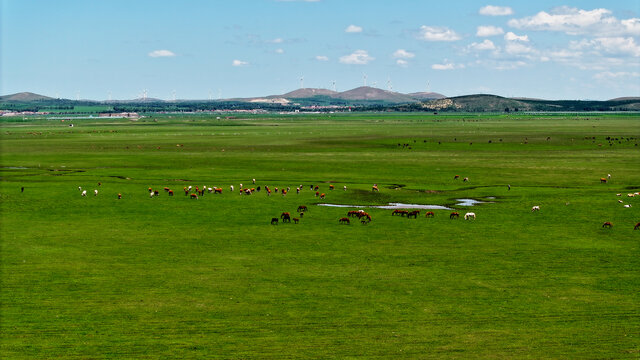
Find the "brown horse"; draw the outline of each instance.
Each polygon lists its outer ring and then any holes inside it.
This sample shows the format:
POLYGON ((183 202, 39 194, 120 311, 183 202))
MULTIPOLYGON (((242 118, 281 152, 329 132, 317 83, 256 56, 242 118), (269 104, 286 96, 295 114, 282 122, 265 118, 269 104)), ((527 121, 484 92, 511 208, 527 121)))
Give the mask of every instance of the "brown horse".
POLYGON ((308 210, 307 206, 303 205, 300 205, 297 209, 298 212, 306 212, 308 210))
POLYGON ((414 217, 416 219, 420 212, 420 210, 415 210, 407 213, 407 218, 414 217))
POLYGON ((372 220, 371 216, 370 215, 365 213, 367 215, 362 216, 361 219, 361 223, 364 224, 370 223, 372 220))
POLYGON ((271 225, 278 225, 278 218, 275 218, 275 217, 271 219, 271 225))
POLYGON ((640 222, 639 222, 635 225, 634 230, 636 230, 640 229, 640 222))
POLYGON ((174 194, 173 190, 169 190, 168 193, 169 196, 173 196, 174 194))
POLYGON ((611 228, 613 226, 612 223, 607 221, 608 222, 604 222, 602 226, 603 228, 607 227, 605 228, 611 228))
POLYGON ((605 178, 600 178, 600 182, 603 183, 607 183, 607 179, 605 178))
POLYGON ((190 194, 190 199, 198 199, 198 195, 196 194, 190 194))
POLYGON ((286 222, 291 222, 290 212, 283 212, 280 217, 281 218, 283 223, 286 222))
POLYGON ((454 178, 454 180, 459 179, 460 176, 459 175, 455 175, 454 178))
POLYGON ((298 218, 293 218, 294 224, 298 224, 298 223, 300 219, 298 218))
POLYGON ((397 215, 404 216, 408 214, 408 211, 406 210, 395 210, 392 212, 392 216, 397 215))
POLYGON ((334 185, 329 185, 329 189, 332 190, 334 190, 334 185))
POLYGON ((326 195, 327 194, 324 193, 320 194, 320 199, 324 199, 326 195))
POLYGON ((349 218, 345 217, 341 218, 339 220, 340 225, 341 224, 350 224, 350 222, 349 218))
POLYGON ((360 211, 352 210, 354 211, 348 211, 348 217, 357 217, 360 213, 360 211))
POLYGON ((435 215, 433 211, 430 211, 426 213, 425 217, 430 218, 430 217, 434 217, 435 215))
POLYGON ((452 212, 450 215, 450 219, 459 218, 459 213, 457 212, 452 212))

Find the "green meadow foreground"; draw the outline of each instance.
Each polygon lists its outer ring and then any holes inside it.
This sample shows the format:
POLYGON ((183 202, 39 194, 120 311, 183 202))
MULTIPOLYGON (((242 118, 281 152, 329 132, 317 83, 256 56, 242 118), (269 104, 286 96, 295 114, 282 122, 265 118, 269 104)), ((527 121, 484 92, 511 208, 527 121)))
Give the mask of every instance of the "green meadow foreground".
POLYGON ((640 190, 640 115, 524 115, 338 114, 334 115, 256 116, 228 119, 211 116, 151 116, 137 121, 88 119, 69 121, 33 119, 0 119, 0 357, 8 359, 195 358, 278 359, 291 358, 640 358, 640 231, 633 228, 640 220, 640 196, 627 196, 640 190), (436 209, 434 218, 425 218, 426 209, 415 219, 392 215, 392 210, 367 207, 325 207, 319 203, 366 206, 396 203, 446 206, 452 210, 436 209), (299 204, 310 208, 298 223, 270 225, 271 219, 289 211, 296 218, 299 204), (373 221, 365 226, 353 217, 349 226, 337 221, 358 208, 369 212, 373 221), (207 193, 196 200, 184 195, 183 187, 222 187, 222 194, 207 193), (486 202, 470 207, 455 205, 464 197, 486 202), (262 189, 250 195, 239 195, 240 184, 262 189), (274 191, 269 197, 264 188, 291 188, 286 196, 274 191), (309 187, 316 184, 327 197, 321 201, 309 187), (476 213, 476 221, 461 218, 468 211, 476 213), (448 218, 453 210, 462 214, 458 220, 448 218), (148 187, 160 192, 150 198, 148 187), (170 198, 164 187, 175 190, 170 198))

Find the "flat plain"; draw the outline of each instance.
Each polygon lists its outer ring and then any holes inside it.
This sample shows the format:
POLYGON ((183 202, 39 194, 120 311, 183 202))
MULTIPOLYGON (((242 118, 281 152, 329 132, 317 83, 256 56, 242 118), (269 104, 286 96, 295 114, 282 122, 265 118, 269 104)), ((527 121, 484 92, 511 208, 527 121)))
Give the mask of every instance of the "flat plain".
POLYGON ((639 358, 640 352, 640 231, 633 228, 640 220, 640 196, 627 196, 640 190, 640 120, 638 114, 438 115, 361 113, 357 114, 285 115, 151 115, 136 121, 89 119, 66 121, 36 118, 0 119, 0 335, 0 357, 10 359, 201 358, 275 359, 298 358, 639 358), (424 209, 416 219, 392 215, 392 210, 369 207, 391 203, 446 206, 429 219, 424 209), (361 208, 373 217, 369 224, 340 225, 337 220, 361 208), (309 208, 298 223, 271 225, 271 219, 289 211, 296 218, 299 204, 309 208), (183 188, 221 187, 223 192, 189 199, 183 188), (449 219, 451 211, 476 213, 476 220, 449 219), (484 202, 471 207, 458 205, 458 199, 475 199, 484 202), (240 186, 262 189, 250 195, 240 195, 240 186), (265 187, 291 190, 268 195, 265 187), (323 203, 353 206, 348 208, 317 206, 323 203), (327 195, 321 201, 310 185, 327 195), (151 198, 148 189, 160 191, 151 198), (170 198, 164 188, 175 190, 170 198))

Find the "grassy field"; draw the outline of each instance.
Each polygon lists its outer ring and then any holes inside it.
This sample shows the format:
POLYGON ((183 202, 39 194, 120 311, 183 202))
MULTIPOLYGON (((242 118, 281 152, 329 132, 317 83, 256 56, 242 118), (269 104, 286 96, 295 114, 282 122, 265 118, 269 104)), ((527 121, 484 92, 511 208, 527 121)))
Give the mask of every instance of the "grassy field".
POLYGON ((256 116, 220 120, 207 116, 153 116, 138 120, 76 120, 74 128, 53 119, 18 122, 0 120, 0 280, 0 357, 9 359, 198 358, 276 359, 295 358, 564 358, 640 358, 640 231, 632 229, 640 219, 640 198, 626 195, 640 190, 640 123, 639 115, 520 115, 338 114, 334 115, 256 116), (449 220, 450 210, 434 210, 435 218, 391 216, 391 209, 363 208, 374 218, 370 224, 339 225, 337 220, 356 208, 322 207, 315 204, 384 205, 392 202, 441 205, 478 215, 476 221, 449 220), (310 208, 298 224, 269 225, 283 211, 295 213, 299 204, 310 208), (222 195, 207 194, 194 201, 184 195, 184 186, 222 186, 222 195), (487 201, 471 208, 455 205, 461 197, 487 201), (250 196, 238 195, 239 185, 264 188, 250 196), (286 196, 263 191, 265 186, 292 189, 286 196), (318 185, 327 198, 319 200, 308 186, 318 185), (150 198, 147 188, 160 189, 159 196, 150 198), (166 186, 176 191, 171 198, 162 189, 166 186), (88 197, 81 197, 78 187, 88 190, 88 197), (601 228, 604 221, 614 223, 611 229, 601 228), (609 173, 612 177, 606 184, 599 181, 609 173), (381 191, 370 191, 375 182, 381 191))

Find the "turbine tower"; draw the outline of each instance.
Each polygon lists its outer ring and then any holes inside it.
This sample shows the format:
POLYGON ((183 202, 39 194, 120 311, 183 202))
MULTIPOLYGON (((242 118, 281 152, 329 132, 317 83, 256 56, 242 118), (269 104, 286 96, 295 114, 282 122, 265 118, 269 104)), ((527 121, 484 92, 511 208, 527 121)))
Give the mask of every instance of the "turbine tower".
POLYGON ((172 93, 172 101, 174 101, 175 103, 176 99, 176 90, 173 90, 172 93))
POLYGON ((300 88, 303 89, 304 89, 304 76, 303 74, 300 78, 300 88))
POLYGON ((388 91, 392 91, 393 89, 392 84, 390 78, 390 76, 387 81, 387 89, 388 91))
POLYGON ((367 84, 367 77, 366 73, 363 73, 363 79, 364 85, 366 88, 367 84))
POLYGON ((336 91, 336 82, 334 79, 332 82, 332 89, 335 93, 336 91))

